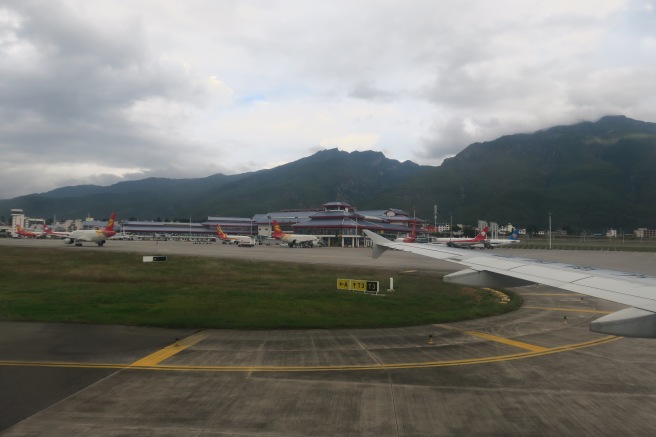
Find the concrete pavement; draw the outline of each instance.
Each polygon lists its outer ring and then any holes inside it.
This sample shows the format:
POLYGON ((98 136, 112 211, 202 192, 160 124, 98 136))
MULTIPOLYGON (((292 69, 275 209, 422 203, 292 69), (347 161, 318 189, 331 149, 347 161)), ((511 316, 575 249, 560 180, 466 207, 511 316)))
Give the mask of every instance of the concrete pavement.
MULTIPOLYGON (((124 327, 4 323, 0 325, 0 406, 39 401, 39 396, 23 397, 22 387, 38 395, 39 381, 52 381, 41 389, 41 400, 23 420, 4 430, 3 436, 65 435, 316 436, 555 435, 653 435, 656 430, 656 354, 653 340, 621 339, 590 333, 586 324, 603 314, 621 308, 617 304, 536 286, 517 289, 525 298, 524 308, 510 314, 460 323, 374 330, 239 331, 209 330, 200 332, 124 327), (2 390, 13 382, 13 391, 2 390)), ((144 254, 217 253, 254 257, 272 255, 284 261, 328 262, 369 265, 367 249, 326 249, 246 248, 193 245, 180 246, 135 242, 110 243, 106 247, 87 250, 137 250, 144 254)), ((654 254, 586 254, 583 263, 630 270, 636 266, 648 270, 652 264, 642 260, 654 254)), ((376 261, 391 259, 390 268, 453 271, 453 266, 397 252, 376 261)), ((546 255, 565 258, 576 254, 551 252, 546 255)))

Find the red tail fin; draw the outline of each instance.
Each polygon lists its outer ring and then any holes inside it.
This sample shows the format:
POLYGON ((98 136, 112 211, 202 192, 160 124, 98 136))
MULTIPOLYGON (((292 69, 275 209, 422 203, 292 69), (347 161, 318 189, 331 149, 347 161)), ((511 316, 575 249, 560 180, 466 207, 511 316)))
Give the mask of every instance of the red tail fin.
POLYGON ((19 225, 16 225, 16 232, 20 235, 29 237, 33 237, 38 236, 35 234, 27 231, 19 225))
POLYGON ((282 230, 280 226, 276 220, 273 220, 273 232, 272 236, 275 238, 280 238, 284 237, 285 233, 282 230))
POLYGON ((414 243, 416 240, 416 221, 417 220, 413 221, 413 225, 412 230, 410 235, 402 240, 403 242, 410 243, 414 243))
POLYGON ((107 224, 105 228, 105 231, 113 231, 114 226, 115 222, 115 213, 112 213, 107 224))
POLYGON ((110 237, 116 234, 114 230, 115 218, 115 213, 113 212, 110 217, 108 222, 105 228, 102 232, 105 236, 110 237))
POLYGON ((488 227, 484 227, 474 239, 476 241, 481 241, 487 239, 488 227))
POLYGON ((220 225, 217 224, 216 228, 217 230, 217 234, 219 238, 219 239, 224 240, 228 240, 228 239, 227 235, 223 232, 220 226, 220 225))

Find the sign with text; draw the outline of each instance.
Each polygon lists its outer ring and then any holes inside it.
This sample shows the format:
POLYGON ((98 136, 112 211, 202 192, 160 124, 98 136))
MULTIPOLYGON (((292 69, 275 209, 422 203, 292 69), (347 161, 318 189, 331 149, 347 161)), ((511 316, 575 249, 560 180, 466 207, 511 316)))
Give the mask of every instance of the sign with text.
POLYGON ((344 290, 350 290, 351 288, 351 280, 349 279, 337 279, 337 289, 344 290))
POLYGON ((167 261, 167 257, 165 256, 143 256, 143 262, 163 262, 167 261))
POLYGON ((344 290, 363 292, 374 293, 378 293, 379 289, 379 282, 377 281, 358 280, 344 279, 337 279, 337 289, 344 290))

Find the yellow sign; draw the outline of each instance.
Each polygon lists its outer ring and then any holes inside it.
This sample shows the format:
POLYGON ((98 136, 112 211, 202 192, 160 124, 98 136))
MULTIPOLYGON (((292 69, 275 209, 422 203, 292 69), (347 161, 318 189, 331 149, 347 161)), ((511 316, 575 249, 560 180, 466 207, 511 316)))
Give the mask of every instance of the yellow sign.
POLYGON ((351 288, 351 280, 349 279, 337 279, 337 289, 344 290, 350 290, 351 288))
POLYGON ((359 291, 363 292, 367 291, 367 281, 365 280, 352 280, 351 283, 351 289, 355 291, 359 291))
POLYGON ((361 292, 378 293, 379 289, 379 282, 377 281, 358 280, 342 279, 337 279, 337 289, 344 290, 358 291, 361 292))

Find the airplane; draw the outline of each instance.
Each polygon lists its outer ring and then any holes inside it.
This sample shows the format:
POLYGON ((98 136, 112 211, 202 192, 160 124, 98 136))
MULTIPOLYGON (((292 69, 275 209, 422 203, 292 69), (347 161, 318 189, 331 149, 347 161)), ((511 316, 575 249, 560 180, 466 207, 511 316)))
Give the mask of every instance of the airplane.
POLYGON ((37 233, 29 231, 26 230, 19 225, 17 223, 16 228, 16 233, 21 236, 37 238, 40 238, 44 236, 44 233, 37 233))
POLYGON ((642 338, 656 338, 656 277, 647 275, 524 258, 468 251, 436 245, 393 242, 369 230, 363 230, 373 243, 372 257, 377 258, 389 249, 409 252, 466 266, 463 270, 444 276, 443 281, 477 287, 510 287, 532 285, 537 283, 599 298, 629 306, 630 307, 602 317, 590 323, 590 330, 594 332, 618 336, 642 338))
POLYGON ((216 228, 218 237, 221 241, 229 243, 233 243, 240 246, 254 246, 255 244, 252 237, 248 236, 229 236, 222 231, 221 227, 217 223, 216 228))
POLYGON ((413 225, 411 233, 406 237, 397 237, 395 241, 403 242, 408 243, 412 243, 416 242, 416 221, 417 220, 413 221, 413 225))
POLYGON ((58 237, 62 238, 70 236, 70 232, 61 232, 53 231, 49 226, 45 225, 44 226, 44 230, 46 235, 54 237, 58 237))
POLYGON ((273 220, 273 231, 272 237, 276 239, 287 243, 289 247, 293 247, 297 245, 301 247, 312 247, 319 244, 319 240, 317 236, 312 235, 298 234, 287 234, 283 232, 277 220, 273 220))
POLYGON ((65 244, 73 244, 76 246, 82 246, 82 242, 91 242, 95 243, 99 246, 103 246, 107 238, 115 235, 114 227, 115 221, 115 213, 112 213, 108 222, 105 228, 101 230, 76 230, 72 232, 67 236, 63 240, 65 244))
POLYGON ((520 242, 519 238, 518 240, 519 230, 515 228, 512 233, 508 237, 504 239, 487 239, 481 244, 473 245, 472 247, 486 248, 490 249, 494 249, 495 247, 504 246, 515 244, 520 242))
POLYGON ((446 245, 450 247, 457 248, 465 248, 482 247, 480 246, 489 247, 486 243, 486 239, 488 231, 488 227, 484 227, 474 238, 437 238, 433 240, 431 244, 437 244, 446 245))

